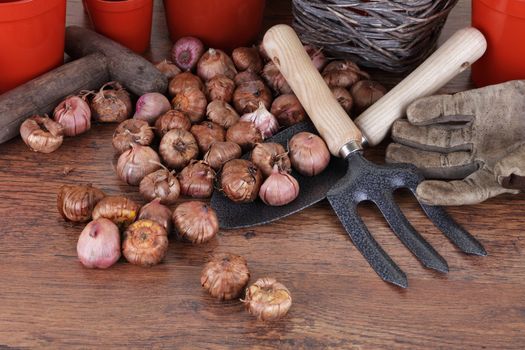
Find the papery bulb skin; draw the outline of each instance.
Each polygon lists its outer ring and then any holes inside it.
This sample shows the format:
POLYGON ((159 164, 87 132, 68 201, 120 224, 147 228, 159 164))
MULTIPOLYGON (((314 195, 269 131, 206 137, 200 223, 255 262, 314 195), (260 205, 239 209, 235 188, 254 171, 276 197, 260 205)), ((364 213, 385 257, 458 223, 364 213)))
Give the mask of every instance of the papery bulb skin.
POLYGON ((166 112, 171 109, 170 101, 163 95, 156 92, 148 93, 141 96, 136 103, 136 107, 135 114, 133 118, 147 121, 151 125, 155 124, 156 119, 166 112))
POLYGON ((111 266, 118 261, 121 255, 120 242, 120 235, 118 227, 111 221, 105 218, 100 218, 88 223, 80 235, 77 244, 77 254, 80 261, 86 268, 94 268, 105 269, 111 266))
POLYGON ((268 111, 265 106, 261 101, 259 107, 256 111, 243 115, 240 120, 243 121, 248 121, 254 123, 258 130, 260 131, 263 138, 264 139, 268 138, 274 135, 279 129, 279 124, 275 116, 268 111))
POLYGON ((239 297, 250 278, 250 274, 246 260, 241 256, 228 253, 214 255, 204 267, 201 273, 201 284, 206 291, 212 296, 220 300, 231 300, 239 297))
POLYGON ((69 96, 60 103, 55 109, 53 113, 53 117, 55 121, 62 125, 64 136, 75 136, 84 133, 90 129, 91 125, 91 110, 87 102, 82 98, 78 96, 69 96))
POLYGON ((181 204, 175 208, 172 218, 175 229, 179 237, 187 240, 195 244, 199 244, 207 242, 214 238, 217 234, 219 230, 219 222, 215 210, 206 203, 197 201, 189 201, 181 204))
POLYGON ((20 127, 20 135, 25 144, 34 152, 47 153, 51 153, 57 150, 63 144, 64 131, 63 126, 57 122, 54 121, 45 115, 46 116, 41 116, 35 115, 25 120, 20 127))
POLYGON ((284 317, 288 312, 292 305, 292 299, 290 291, 281 283, 274 278, 270 277, 265 277, 259 279, 246 290, 246 294, 244 300, 242 300, 249 313, 256 317, 260 321, 275 321, 284 317))
POLYGON ((288 173, 280 171, 279 170, 276 164, 272 173, 263 183, 259 192, 259 196, 264 203, 270 206, 282 206, 290 203, 298 197, 299 193, 299 185, 296 179, 288 173))
POLYGON ((217 75, 224 75, 229 78, 233 79, 237 73, 237 71, 231 58, 224 52, 218 49, 210 48, 204 53, 197 64, 197 75, 205 81, 207 81, 213 78, 217 75))
POLYGON ((60 214, 66 220, 74 222, 82 222, 89 221, 92 216, 92 212, 94 208, 105 196, 104 192, 99 189, 94 187, 91 185, 62 185, 57 197, 57 207, 60 214))
POLYGON ((289 142, 289 154, 292 166, 296 171, 305 176, 314 176, 324 171, 329 164, 331 156, 325 142, 318 136, 314 134, 306 132, 300 132, 292 137, 289 142))
POLYGON ((123 237, 122 252, 127 261, 135 265, 146 267, 150 267, 159 263, 163 260, 167 252, 168 246, 168 240, 167 233, 162 225, 154 221, 146 219, 142 219, 135 222, 128 227, 124 233, 123 237))
POLYGON ((247 203, 252 202, 257 198, 262 182, 262 172, 250 161, 242 159, 233 159, 224 164, 221 175, 221 179, 220 181, 222 190, 227 197, 234 202, 239 203, 247 203))
POLYGON ((143 178, 150 173, 155 171, 160 168, 160 159, 157 153, 153 149, 148 146, 144 146, 137 144, 132 144, 131 148, 120 155, 117 164, 117 174, 121 180, 132 186, 139 185, 143 178))
POLYGON ((190 71, 194 69, 204 52, 204 46, 201 40, 195 37, 187 36, 178 39, 175 43, 171 51, 171 56, 172 60, 181 70, 186 71, 190 71))
POLYGON ((155 66, 169 81, 177 75, 181 73, 181 70, 170 60, 165 59, 155 64, 155 66))

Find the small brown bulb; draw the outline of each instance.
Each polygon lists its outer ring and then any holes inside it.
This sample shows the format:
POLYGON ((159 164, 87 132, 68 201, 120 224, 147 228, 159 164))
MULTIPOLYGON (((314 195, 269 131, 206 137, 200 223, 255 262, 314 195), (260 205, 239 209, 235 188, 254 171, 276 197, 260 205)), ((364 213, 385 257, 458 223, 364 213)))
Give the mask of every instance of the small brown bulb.
POLYGON ((92 113, 93 119, 99 122, 121 122, 131 117, 133 106, 129 94, 119 82, 110 82, 103 85, 93 98, 90 105, 92 113))
POLYGON ((138 218, 138 220, 148 219, 156 222, 160 224, 166 231, 169 236, 172 230, 172 213, 170 209, 166 206, 162 204, 159 198, 157 198, 152 201, 141 208, 138 218))
POLYGON ((240 117, 233 107, 227 103, 223 101, 216 100, 207 105, 207 116, 209 120, 221 126, 226 129, 228 129, 239 121, 240 117))
POLYGON ((295 95, 291 94, 287 94, 279 96, 275 99, 272 105, 271 109, 271 113, 276 117, 279 124, 284 127, 288 127, 296 124, 302 121, 306 118, 306 113, 300 102, 295 95))
POLYGON ((170 81, 169 86, 169 93, 171 97, 173 97, 182 92, 188 89, 197 89, 203 91, 204 89, 204 85, 201 79, 197 76, 189 72, 184 72, 177 75, 170 81))
POLYGON ((235 89, 235 84, 233 80, 223 75, 218 75, 206 82, 206 95, 209 101, 220 100, 220 101, 231 102, 233 97, 233 93, 235 89))
POLYGON ((239 71, 251 71, 257 73, 261 71, 263 67, 263 64, 257 48, 253 47, 240 47, 235 49, 232 53, 232 58, 234 63, 236 67, 239 71))
POLYGON ((113 135, 112 144, 115 150, 120 154, 132 148, 132 144, 139 144, 145 146, 150 145, 154 138, 154 134, 147 121, 136 119, 127 119, 120 123, 117 127, 113 135))
POLYGON ((233 79, 237 72, 233 62, 229 56, 224 52, 218 49, 210 48, 202 56, 199 60, 197 66, 197 75, 205 81, 207 81, 213 78, 217 75, 224 75, 231 79, 233 79))
POLYGON ((241 203, 253 202, 256 199, 262 183, 262 172, 250 161, 242 159, 234 159, 225 163, 223 167, 220 181, 222 190, 227 197, 234 202, 241 203))
POLYGON ((208 151, 204 156, 203 160, 207 163, 216 171, 220 171, 223 165, 228 161, 234 159, 240 158, 242 154, 242 150, 240 146, 233 142, 226 141, 224 142, 216 142, 211 145, 208 151))
POLYGON ((244 71, 237 74, 234 79, 235 85, 238 86, 244 83, 256 81, 260 81, 263 82, 263 80, 261 76, 260 76, 256 73, 249 71, 244 71))
POLYGON ((206 163, 202 161, 193 161, 180 172, 178 176, 182 195, 194 198, 209 198, 212 194, 214 187, 213 185, 215 177, 215 171, 206 163))
POLYGON ((301 174, 305 176, 314 176, 326 169, 330 161, 330 153, 324 141, 317 135, 307 132, 300 132, 292 137, 289 142, 289 154, 293 168, 301 174))
POLYGON ((347 89, 339 87, 332 87, 331 89, 332 93, 343 109, 344 109, 346 113, 350 115, 353 105, 353 99, 350 93, 347 89))
POLYGON ((264 61, 269 61, 270 59, 270 58, 264 47, 264 45, 262 41, 257 46, 259 53, 259 54, 263 60, 264 61))
POLYGON ((177 75, 181 73, 181 70, 170 60, 165 59, 155 64, 156 68, 169 80, 173 78, 177 75))
POLYGON ((268 62, 264 67, 262 75, 267 83, 276 93, 281 94, 289 94, 293 93, 292 89, 288 84, 286 80, 279 70, 277 66, 272 62, 268 62))
POLYGON ((186 113, 180 111, 174 110, 170 110, 164 114, 157 119, 155 123, 155 130, 158 136, 162 138, 168 131, 175 129, 181 129, 189 131, 191 127, 191 122, 186 113))
POLYGON ((375 81, 369 80, 361 80, 352 86, 350 92, 354 100, 356 112, 361 113, 385 95, 387 91, 386 88, 379 83, 375 81))
POLYGON ((148 174, 160 168, 160 159, 157 153, 152 148, 138 144, 132 144, 131 149, 124 152, 119 156, 117 164, 117 174, 122 181, 134 186, 139 185, 140 181, 148 174))
POLYGON ((245 298, 243 301, 247 310, 260 321, 275 321, 285 316, 289 310, 292 304, 292 299, 290 291, 282 284, 275 279, 270 277, 266 277, 259 279, 247 289, 245 298))
POLYGON ((195 137, 188 131, 181 129, 173 129, 166 133, 161 140, 159 147, 159 152, 166 165, 171 168, 178 170, 183 168, 190 163, 191 160, 196 159, 199 153, 199 148, 195 137))
POLYGON ((220 300, 231 300, 239 297, 250 279, 250 274, 246 260, 241 256, 228 253, 214 255, 204 267, 201 273, 201 284, 206 291, 212 296, 220 300))
POLYGON ((348 88, 354 84, 358 81, 362 79, 368 79, 369 75, 365 72, 360 70, 360 68, 353 62, 349 60, 342 61, 333 61, 328 64, 323 70, 322 76, 329 87, 337 87, 348 88))
POLYGON ((219 222, 215 210, 205 203, 197 201, 189 201, 181 204, 174 210, 172 219, 176 231, 179 237, 187 240, 195 244, 199 244, 207 242, 216 236, 219 230, 219 222))
POLYGON ((205 94, 201 90, 194 88, 188 88, 176 94, 172 101, 172 105, 173 109, 181 111, 185 113, 188 117, 192 123, 197 123, 203 120, 204 118, 207 105, 207 100, 205 94))
POLYGON ((137 265, 148 267, 158 264, 164 259, 168 248, 168 244, 167 231, 158 223, 149 219, 144 219, 135 222, 129 226, 124 233, 123 244, 123 254, 128 262, 137 265))
POLYGON ((248 151, 252 149, 257 143, 261 143, 263 140, 262 134, 259 130, 254 123, 246 121, 240 121, 234 125, 227 130, 226 135, 226 141, 237 143, 244 151, 248 151))
POLYGON ((317 69, 319 71, 323 71, 322 70, 325 66, 327 64, 327 60, 321 49, 313 46, 311 45, 304 45, 305 50, 311 58, 312 62, 317 69))
POLYGON ((139 213, 140 206, 134 201, 122 196, 107 196, 99 201, 93 210, 92 215, 93 220, 103 217, 113 221, 118 227, 126 227, 135 221, 139 213))
POLYGON ((64 130, 61 124, 52 120, 47 116, 34 116, 27 119, 21 124, 20 131, 21 138, 24 142, 32 151, 44 153, 51 153, 58 149, 62 145, 64 133, 64 130))
POLYGON ((154 199, 158 199, 162 202, 160 203, 169 205, 174 204, 179 197, 180 193, 180 186, 178 180, 173 172, 163 168, 149 174, 144 177, 140 183, 139 190, 141 195, 148 201, 153 201, 154 199))
POLYGON ((261 80, 257 80, 253 81, 247 82, 238 85, 234 93, 233 99, 234 107, 240 115, 255 111, 259 106, 261 101, 268 110, 271 106, 272 100, 272 94, 266 85, 261 80))
POLYGON ((201 123, 193 125, 190 130, 190 131, 195 137, 201 153, 203 154, 207 152, 211 145, 215 142, 220 142, 225 140, 225 136, 226 132, 220 125, 210 121, 205 121, 201 123))
POLYGON ((89 184, 90 185, 65 185, 61 186, 57 197, 57 207, 60 214, 64 219, 75 222, 85 222, 90 220, 92 216, 92 212, 97 203, 103 198, 105 197, 105 193, 89 184))
POLYGON ((272 174, 274 166, 277 166, 280 171, 290 173, 291 171, 291 163, 287 153, 283 146, 280 144, 267 142, 269 143, 258 143, 251 152, 251 160, 255 165, 263 174, 265 178, 272 174))

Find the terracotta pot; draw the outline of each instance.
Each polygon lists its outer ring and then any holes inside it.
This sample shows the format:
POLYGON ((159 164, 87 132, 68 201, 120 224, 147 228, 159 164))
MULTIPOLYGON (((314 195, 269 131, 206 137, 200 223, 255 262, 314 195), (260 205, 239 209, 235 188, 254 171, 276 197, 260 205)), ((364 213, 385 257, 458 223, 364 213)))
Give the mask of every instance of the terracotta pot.
POLYGON ((208 46, 230 51, 237 47, 250 44, 257 38, 261 29, 265 5, 265 0, 164 0, 165 11, 171 40, 175 41, 182 36, 194 36, 200 38, 208 46))
POLYGON ((138 53, 143 53, 149 47, 150 41, 152 22, 153 4, 153 0, 124 0, 120 1, 100 0, 84 0, 84 4, 94 27, 95 31, 117 42, 138 53))
POLYGON ((66 0, 22 0, 16 1, 10 0, 0 0, 0 94, 28 81, 62 64, 64 56, 66 0))
POLYGON ((472 67, 472 81, 479 87, 519 79, 525 79, 525 47, 524 43, 525 33, 525 1, 521 0, 472 0, 472 25, 481 31, 487 39, 487 51, 472 67))

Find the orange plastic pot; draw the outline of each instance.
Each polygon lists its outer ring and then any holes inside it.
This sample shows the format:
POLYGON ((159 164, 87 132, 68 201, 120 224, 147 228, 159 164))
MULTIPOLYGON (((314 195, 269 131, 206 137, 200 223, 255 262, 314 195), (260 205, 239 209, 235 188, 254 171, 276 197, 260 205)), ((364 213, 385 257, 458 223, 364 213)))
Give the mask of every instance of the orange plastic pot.
POLYGON ((472 79, 475 85, 479 87, 517 79, 525 79, 525 0, 472 0, 472 25, 477 28, 485 35, 488 44, 486 53, 472 66, 472 79))
POLYGON ((171 40, 175 41, 182 36, 194 36, 199 38, 208 46, 229 51, 237 47, 247 45, 254 41, 260 33, 266 0, 164 0, 165 13, 171 40))
POLYGON ((127 47, 137 53, 143 53, 149 47, 150 41, 152 22, 153 4, 153 0, 122 0, 118 1, 102 0, 85 0, 84 5, 87 6, 87 10, 94 27, 95 31, 127 47))
POLYGON ((0 94, 28 81, 62 64, 64 56, 66 0, 26 0, 12 1, 0 0, 0 94))

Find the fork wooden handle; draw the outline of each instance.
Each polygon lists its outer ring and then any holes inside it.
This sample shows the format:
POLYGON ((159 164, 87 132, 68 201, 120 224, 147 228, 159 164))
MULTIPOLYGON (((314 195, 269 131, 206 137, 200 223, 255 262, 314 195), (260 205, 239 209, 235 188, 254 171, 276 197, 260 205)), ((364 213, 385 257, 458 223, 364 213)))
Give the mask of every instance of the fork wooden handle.
POLYGON ((278 67, 310 117, 319 132, 327 144, 332 154, 338 156, 342 146, 351 141, 361 143, 362 136, 359 127, 363 132, 370 145, 375 145, 383 140, 395 120, 404 116, 407 106, 418 98, 432 94, 482 56, 486 49, 486 41, 481 32, 474 28, 466 28, 457 32, 419 67, 393 89, 356 119, 357 128, 335 99, 320 74, 315 68, 293 29, 286 25, 278 25, 273 27, 266 33, 263 43, 268 54, 278 67))
POLYGON ((379 144, 388 133, 394 121, 405 116, 407 106, 417 99, 434 93, 454 77, 466 69, 474 62, 482 56, 486 49, 487 43, 482 33, 473 27, 469 27, 457 31, 417 68, 384 96, 359 116, 355 122, 365 135, 369 145, 373 146, 379 144))
POLYGON ((306 111, 317 129, 327 144, 332 154, 337 157, 342 146, 353 140, 361 145, 362 134, 339 104, 326 84, 321 75, 315 67, 295 32, 289 25, 277 25, 268 30, 263 39, 263 45, 268 55, 277 66, 306 111))

